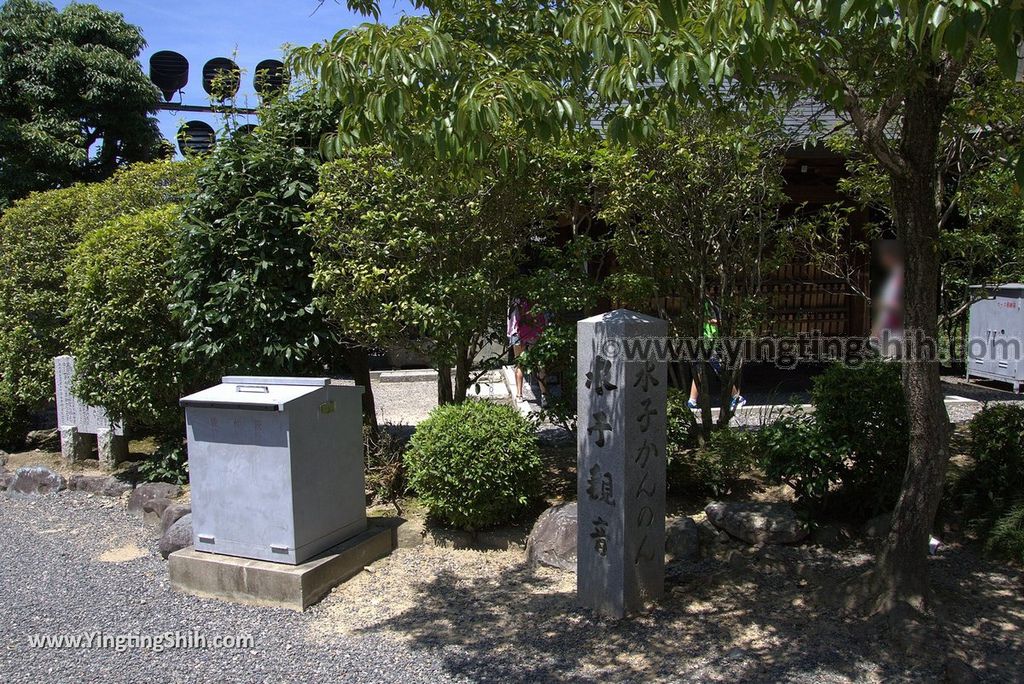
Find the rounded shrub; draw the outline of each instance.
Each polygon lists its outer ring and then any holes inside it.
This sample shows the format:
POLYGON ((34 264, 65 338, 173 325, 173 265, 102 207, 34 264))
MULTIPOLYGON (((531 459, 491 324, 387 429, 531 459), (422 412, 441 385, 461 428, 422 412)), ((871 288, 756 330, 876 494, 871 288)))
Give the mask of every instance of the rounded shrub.
POLYGON ((1024 494, 1021 487, 1024 482, 1024 407, 1010 404, 989 404, 973 418, 968 427, 970 439, 968 452, 974 465, 951 482, 950 497, 953 506, 961 510, 971 530, 984 544, 986 550, 994 555, 1024 562, 1024 494))
POLYGON ((184 364, 175 349, 183 333, 170 314, 172 283, 168 265, 175 231, 181 214, 179 206, 172 204, 115 220, 89 234, 76 249, 68 269, 70 346, 76 358, 76 393, 90 403, 104 407, 112 416, 125 419, 133 430, 139 429, 159 435, 181 435, 182 416, 177 402, 182 393, 194 383, 188 381, 196 366, 184 364))
POLYGON ((994 500, 1001 500, 1022 496, 1021 490, 1024 485, 1024 407, 1008 404, 994 404, 987 406, 974 417, 969 424, 970 440, 970 453, 975 463, 971 478, 975 490, 994 500))
POLYGON ((193 167, 190 163, 162 161, 135 165, 120 171, 106 181, 35 193, 15 203, 0 216, 0 446, 6 443, 16 444, 23 439, 29 417, 54 399, 53 357, 69 352, 69 300, 66 270, 74 257, 74 249, 85 236, 119 218, 180 199, 193 183, 193 167))
POLYGON ((539 494, 542 468, 534 427, 512 407, 481 401, 469 401, 464 403, 439 406, 416 430, 405 458, 410 484, 433 516, 463 529, 473 530, 508 522, 524 511, 539 494))

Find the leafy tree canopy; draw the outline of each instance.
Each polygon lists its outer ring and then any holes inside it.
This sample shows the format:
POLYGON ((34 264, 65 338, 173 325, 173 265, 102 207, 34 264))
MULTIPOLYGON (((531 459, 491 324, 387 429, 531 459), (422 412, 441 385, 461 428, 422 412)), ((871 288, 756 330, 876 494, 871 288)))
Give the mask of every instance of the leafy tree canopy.
POLYGON ((77 181, 93 181, 109 177, 119 166, 136 161, 152 160, 159 155, 161 139, 154 119, 149 116, 158 102, 158 92, 135 61, 145 43, 138 28, 127 23, 119 13, 103 11, 95 5, 72 3, 61 11, 41 0, 7 0, 0 9, 0 209, 31 191, 63 187, 77 181))

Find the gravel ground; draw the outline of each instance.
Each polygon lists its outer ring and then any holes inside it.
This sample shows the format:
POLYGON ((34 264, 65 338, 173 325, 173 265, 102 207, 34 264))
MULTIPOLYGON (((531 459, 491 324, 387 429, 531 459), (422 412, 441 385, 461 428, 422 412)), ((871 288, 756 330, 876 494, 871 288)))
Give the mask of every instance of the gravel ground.
POLYGON ((0 493, 0 538, 4 540, 0 577, 3 594, 0 610, 0 682, 329 682, 444 682, 461 680, 449 673, 440 654, 412 650, 399 640, 382 634, 348 635, 311 641, 307 637, 316 614, 240 606, 178 594, 170 589, 165 562, 158 556, 155 534, 124 509, 123 501, 89 497, 77 492, 33 500, 11 499, 0 493), (100 631, 108 635, 186 633, 195 630, 209 638, 219 635, 253 635, 254 649, 177 649, 156 653, 140 648, 118 653, 113 649, 45 649, 29 647, 28 637, 33 634, 76 635, 100 631))
POLYGON ((1020 572, 978 560, 970 551, 951 545, 932 561, 938 608, 949 626, 949 638, 925 645, 913 658, 890 655, 883 635, 870 623, 845 620, 818 597, 869 564, 872 556, 861 551, 835 553, 804 547, 749 552, 727 544, 713 544, 704 562, 669 567, 669 594, 652 614, 618 623, 598 619, 575 607, 573 575, 550 570, 530 571, 517 552, 457 551, 426 546, 400 550, 350 581, 305 614, 240 606, 173 593, 152 532, 123 510, 123 502, 67 492, 35 500, 0 498, 0 533, 5 542, 0 578, 6 591, 0 606, 0 682, 273 681, 445 682, 450 681, 704 681, 815 682, 933 681, 942 677, 947 652, 956 652, 989 681, 1024 681, 1024 602, 1020 572), (156 653, 144 649, 46 650, 29 647, 30 634, 84 634, 98 630, 108 635, 198 630, 205 635, 254 635, 253 649, 179 649, 156 653))

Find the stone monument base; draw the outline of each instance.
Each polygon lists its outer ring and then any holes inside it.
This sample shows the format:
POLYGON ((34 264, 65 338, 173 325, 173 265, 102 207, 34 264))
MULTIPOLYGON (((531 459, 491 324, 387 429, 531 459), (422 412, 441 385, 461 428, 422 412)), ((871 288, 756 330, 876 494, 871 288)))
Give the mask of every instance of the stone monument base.
POLYGON ((299 565, 288 565, 197 551, 190 547, 173 553, 168 557, 170 577, 173 589, 193 595, 251 605, 285 608, 301 611, 323 598, 335 587, 358 573, 367 565, 390 554, 397 545, 398 520, 386 518, 369 518, 366 531, 299 565))

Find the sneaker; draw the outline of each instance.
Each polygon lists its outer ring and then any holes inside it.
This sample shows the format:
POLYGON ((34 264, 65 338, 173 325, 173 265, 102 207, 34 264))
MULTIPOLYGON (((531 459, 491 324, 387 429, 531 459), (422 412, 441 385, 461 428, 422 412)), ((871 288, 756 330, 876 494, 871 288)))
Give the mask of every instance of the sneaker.
POLYGON ((694 410, 698 408, 698 404, 696 400, 690 399, 687 402, 687 407, 690 409, 694 409, 694 410))
POLYGON ((747 402, 745 398, 741 395, 737 395, 732 398, 731 404, 731 408, 733 412, 745 406, 747 402))

